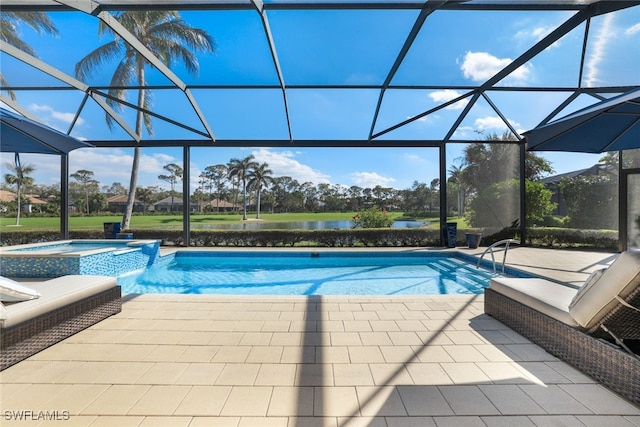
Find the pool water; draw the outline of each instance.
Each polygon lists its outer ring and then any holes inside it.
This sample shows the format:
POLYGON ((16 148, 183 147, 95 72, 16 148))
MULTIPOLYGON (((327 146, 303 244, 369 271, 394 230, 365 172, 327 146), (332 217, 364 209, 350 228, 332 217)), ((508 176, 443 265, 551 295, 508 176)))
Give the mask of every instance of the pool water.
POLYGON ((122 248, 127 247, 128 241, 111 241, 104 243, 82 243, 76 242, 65 244, 53 245, 38 247, 27 248, 13 251, 16 252, 32 252, 56 254, 79 252, 110 248, 122 248))
POLYGON ((118 281, 125 293, 221 294, 244 295, 391 295, 480 294, 488 284, 493 274, 454 256, 416 254, 344 253, 244 253, 178 252, 170 262, 158 263, 141 272, 120 277, 118 281))

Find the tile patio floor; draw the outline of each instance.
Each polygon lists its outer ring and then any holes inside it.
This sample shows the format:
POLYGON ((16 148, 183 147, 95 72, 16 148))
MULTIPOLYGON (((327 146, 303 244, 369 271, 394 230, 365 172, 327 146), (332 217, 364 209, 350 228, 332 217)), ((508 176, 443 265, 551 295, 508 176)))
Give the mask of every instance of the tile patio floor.
MULTIPOLYGON (((231 426, 235 427, 354 426, 640 426, 640 410, 483 313, 483 296, 365 297, 247 297, 126 295, 122 312, 0 373, 0 425, 129 426, 231 426), (69 416, 67 421, 19 421, 12 418, 20 411, 47 411, 69 416)), ((613 260, 611 254, 516 248, 509 251, 508 264, 571 282, 583 281, 590 271, 613 260)))

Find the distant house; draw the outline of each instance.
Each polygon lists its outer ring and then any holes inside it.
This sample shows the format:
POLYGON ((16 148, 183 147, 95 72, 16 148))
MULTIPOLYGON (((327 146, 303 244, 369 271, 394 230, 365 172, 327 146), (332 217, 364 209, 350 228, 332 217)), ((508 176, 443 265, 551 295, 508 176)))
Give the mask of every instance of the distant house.
POLYGON ((541 181, 545 186, 548 189, 552 192, 552 202, 557 204, 557 208, 553 214, 555 215, 564 216, 568 215, 568 209, 565 201, 559 189, 559 184, 564 178, 569 179, 579 177, 606 175, 611 174, 611 170, 604 164, 597 164, 588 168, 569 172, 548 177, 541 179, 541 181))
MULTIPOLYGON (((109 211, 114 212, 124 213, 126 206, 128 195, 117 195, 108 198, 107 201, 109 211)), ((144 212, 144 203, 136 199, 134 202, 133 212, 144 212)))
MULTIPOLYGON (((173 196, 173 202, 171 195, 153 204, 153 207, 156 212, 182 212, 182 206, 183 202, 182 198, 177 197, 173 196)), ((199 207, 197 203, 190 203, 189 212, 197 212, 199 207)))
POLYGON ((202 202, 200 205, 200 210, 203 211, 215 212, 219 211, 224 212, 232 211, 235 209, 239 208, 239 206, 230 202, 222 200, 215 199, 208 202, 202 202))
MULTIPOLYGON (((48 202, 42 200, 37 196, 27 194, 23 196, 28 202, 21 205, 21 210, 24 212, 31 213, 34 207, 38 205, 43 205, 48 202)), ((14 203, 18 194, 5 190, 0 190, 0 202, 9 203, 14 203)))

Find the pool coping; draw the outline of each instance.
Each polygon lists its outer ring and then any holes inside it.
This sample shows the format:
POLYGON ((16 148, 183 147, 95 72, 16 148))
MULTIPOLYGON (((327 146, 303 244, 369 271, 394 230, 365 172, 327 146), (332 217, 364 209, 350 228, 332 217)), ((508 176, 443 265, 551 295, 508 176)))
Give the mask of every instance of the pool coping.
POLYGON ((148 244, 157 242, 160 240, 152 239, 137 239, 133 240, 117 239, 69 239, 50 242, 45 242, 33 243, 0 247, 0 256, 9 258, 38 257, 79 257, 93 255, 105 252, 111 252, 129 249, 133 250, 148 244), (84 244, 98 244, 116 242, 111 246, 104 245, 106 247, 58 253, 60 252, 46 253, 38 252, 36 248, 61 246, 80 241, 84 244), (127 248, 120 248, 126 244, 127 248))

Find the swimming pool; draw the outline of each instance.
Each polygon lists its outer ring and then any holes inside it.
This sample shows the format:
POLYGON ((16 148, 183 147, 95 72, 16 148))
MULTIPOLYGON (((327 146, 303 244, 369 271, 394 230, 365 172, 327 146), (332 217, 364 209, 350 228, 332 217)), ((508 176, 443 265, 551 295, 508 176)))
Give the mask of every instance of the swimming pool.
POLYGON ((451 252, 433 253, 354 252, 183 252, 178 251, 170 259, 155 264, 143 271, 119 277, 118 281, 125 293, 221 294, 238 295, 419 295, 448 294, 480 294, 488 284, 493 272, 486 269, 476 269, 475 264, 451 252))

